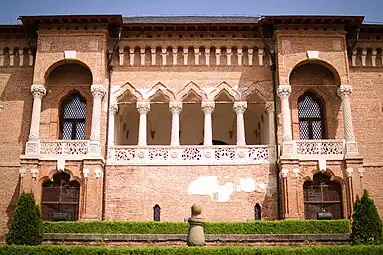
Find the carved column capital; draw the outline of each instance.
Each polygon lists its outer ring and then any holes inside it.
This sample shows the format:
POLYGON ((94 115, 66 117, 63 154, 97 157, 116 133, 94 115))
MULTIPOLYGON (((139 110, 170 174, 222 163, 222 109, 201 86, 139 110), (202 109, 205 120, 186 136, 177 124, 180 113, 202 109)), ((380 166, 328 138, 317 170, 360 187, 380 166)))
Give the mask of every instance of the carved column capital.
POLYGON ((209 114, 209 113, 211 114, 214 110, 215 106, 215 102, 211 101, 204 101, 206 102, 202 102, 201 105, 202 110, 205 114, 209 114))
POLYGON ((349 96, 352 92, 352 86, 350 85, 342 85, 338 88, 337 92, 340 97, 349 96))
POLYGON ((237 114, 242 113, 242 114, 246 111, 247 107, 247 102, 245 101, 241 101, 243 102, 234 102, 233 108, 234 110, 237 114))
POLYGON ((170 102, 169 104, 169 108, 172 113, 175 114, 173 113, 177 113, 179 114, 182 110, 182 102, 170 102))
POLYGON ((136 106, 137 110, 139 113, 140 114, 147 114, 150 110, 150 103, 148 102, 137 102, 136 106))
POLYGON ((91 85, 91 92, 94 98, 95 97, 100 97, 102 98, 105 94, 104 85, 98 84, 95 84, 91 85))
POLYGON ((291 86, 289 85, 279 85, 277 90, 278 96, 282 99, 286 99, 290 96, 291 92, 291 86))
POLYGON ((32 85, 31 88, 31 92, 34 97, 42 98, 46 93, 46 89, 45 89, 44 85, 32 85))

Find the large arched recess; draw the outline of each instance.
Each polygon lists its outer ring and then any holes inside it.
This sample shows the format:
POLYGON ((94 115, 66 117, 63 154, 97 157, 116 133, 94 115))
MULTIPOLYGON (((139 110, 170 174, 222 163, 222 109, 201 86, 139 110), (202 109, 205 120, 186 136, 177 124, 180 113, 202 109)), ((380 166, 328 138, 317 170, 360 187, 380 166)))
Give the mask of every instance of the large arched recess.
POLYGON ((323 108, 323 121, 325 129, 324 131, 326 139, 336 139, 341 138, 341 127, 339 125, 338 121, 341 117, 340 111, 341 104, 341 100, 337 95, 337 90, 341 82, 340 76, 335 68, 327 62, 320 60, 306 60, 301 62, 294 67, 289 75, 289 82, 293 91, 289 99, 291 108, 293 136, 294 139, 300 139, 300 135, 298 107, 299 98, 306 93, 310 92, 320 99, 323 108))
POLYGON ((50 66, 46 71, 44 75, 44 77, 45 85, 49 85, 52 81, 51 82, 52 76, 54 76, 56 72, 65 73, 69 71, 72 71, 71 76, 67 77, 72 79, 74 74, 75 75, 79 73, 82 74, 86 74, 87 78, 86 84, 93 84, 93 75, 88 65, 87 65, 83 62, 76 60, 63 60, 55 63, 50 66), (72 72, 74 71, 75 73, 72 72))

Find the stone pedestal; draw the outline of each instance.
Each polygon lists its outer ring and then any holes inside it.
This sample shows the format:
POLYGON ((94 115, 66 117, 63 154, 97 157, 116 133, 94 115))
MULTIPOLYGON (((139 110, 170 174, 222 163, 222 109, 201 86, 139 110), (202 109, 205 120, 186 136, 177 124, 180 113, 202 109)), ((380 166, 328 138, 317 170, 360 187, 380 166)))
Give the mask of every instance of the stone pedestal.
POLYGON ((188 235, 187 238, 187 242, 188 246, 204 246, 205 244, 205 239, 203 225, 204 227, 204 221, 200 216, 200 215, 202 211, 201 207, 198 205, 193 205, 191 208, 192 213, 191 211, 192 216, 188 219, 189 227, 188 235))

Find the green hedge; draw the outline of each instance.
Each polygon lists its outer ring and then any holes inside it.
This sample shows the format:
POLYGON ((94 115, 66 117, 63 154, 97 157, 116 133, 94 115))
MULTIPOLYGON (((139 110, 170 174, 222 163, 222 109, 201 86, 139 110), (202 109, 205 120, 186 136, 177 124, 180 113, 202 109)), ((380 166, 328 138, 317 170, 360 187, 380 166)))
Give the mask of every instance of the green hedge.
POLYGON ((131 248, 123 247, 103 247, 81 246, 0 246, 0 255, 24 255, 28 254, 33 255, 96 255, 106 254, 111 255, 144 254, 151 254, 164 255, 169 254, 173 255, 194 254, 235 254, 255 254, 264 255, 268 254, 289 255, 302 255, 307 254, 314 255, 318 254, 322 255, 333 254, 339 255, 354 254, 372 255, 375 254, 383 254, 383 246, 325 246, 303 247, 297 247, 293 248, 287 247, 204 247, 200 248, 192 247, 143 247, 139 248, 129 247, 131 248))
MULTIPOLYGON (((335 233, 350 233, 350 224, 348 220, 285 220, 283 221, 263 221, 243 222, 221 223, 214 223, 210 222, 205 224, 205 234, 304 234, 335 233)), ((79 233, 122 234, 186 234, 188 230, 188 223, 180 222, 140 222, 118 221, 81 221, 77 222, 43 222, 43 233, 79 233)))

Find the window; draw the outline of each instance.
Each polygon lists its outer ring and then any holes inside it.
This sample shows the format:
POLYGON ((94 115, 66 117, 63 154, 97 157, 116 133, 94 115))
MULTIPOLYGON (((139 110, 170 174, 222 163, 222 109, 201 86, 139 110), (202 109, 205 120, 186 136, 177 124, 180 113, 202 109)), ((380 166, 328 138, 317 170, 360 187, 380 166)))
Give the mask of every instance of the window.
POLYGON ((154 221, 160 221, 160 213, 161 209, 159 205, 157 203, 154 207, 154 221))
POLYGON ((73 93, 61 103, 61 116, 60 129, 61 139, 81 140, 85 139, 85 129, 86 107, 86 100, 82 98, 79 93, 73 93))
POLYGON ((304 191, 304 195, 305 215, 306 219, 318 219, 318 213, 331 213, 332 219, 339 219, 343 218, 342 199, 341 186, 337 182, 331 181, 329 177, 323 174, 319 173, 314 175, 312 183, 311 181, 305 182, 303 187, 304 191))
POLYGON ((324 131, 323 110, 320 101, 313 92, 308 92, 301 96, 298 100, 298 112, 300 132, 300 139, 304 140, 313 139, 324 139, 324 131))
POLYGON ((79 207, 80 185, 77 181, 69 181, 70 177, 68 174, 62 172, 54 175, 52 181, 47 181, 43 183, 42 192, 42 218, 45 220, 56 220, 54 221, 67 220, 76 221, 78 218, 79 207))
POLYGON ((261 207, 258 202, 254 207, 254 216, 255 220, 261 220, 261 207))

